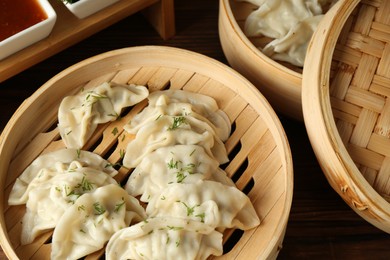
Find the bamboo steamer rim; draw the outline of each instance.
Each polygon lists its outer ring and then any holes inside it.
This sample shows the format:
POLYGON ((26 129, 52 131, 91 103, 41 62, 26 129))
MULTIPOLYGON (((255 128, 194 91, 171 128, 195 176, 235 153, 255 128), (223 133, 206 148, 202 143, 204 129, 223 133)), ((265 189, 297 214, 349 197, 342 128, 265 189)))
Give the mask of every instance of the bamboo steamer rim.
POLYGON ((220 0, 219 13, 219 32, 222 48, 229 63, 232 67, 251 81, 267 98, 275 109, 279 112, 297 120, 303 121, 301 102, 301 90, 302 74, 279 62, 272 59, 264 54, 249 37, 246 36, 240 22, 244 18, 238 15, 241 5, 247 5, 250 3, 239 2, 235 0, 220 0), (240 6, 233 6, 232 3, 234 3, 240 6))
POLYGON ((346 0, 337 2, 320 23, 317 30, 314 35, 310 44, 303 72, 302 101, 304 120, 309 137, 314 151, 329 182, 335 190, 353 210, 366 220, 378 228, 390 234, 390 205, 368 182, 361 173, 351 157, 340 136, 334 118, 330 98, 329 84, 331 65, 334 52, 338 38, 347 20, 354 10, 360 1, 356 0, 351 1, 346 0))
MULTIPOLYGON (((109 73, 132 67, 124 63, 139 64, 132 60, 131 57, 149 57, 143 60, 139 66, 161 66, 162 61, 166 65, 186 70, 190 68, 194 72, 207 76, 229 86, 234 92, 244 95, 245 99, 259 114, 267 126, 278 149, 278 153, 283 166, 285 185, 283 192, 283 208, 278 216, 280 220, 272 232, 273 239, 266 243, 264 255, 272 256, 278 250, 286 228, 292 202, 293 186, 293 173, 292 158, 288 140, 281 123, 269 103, 251 83, 238 73, 226 65, 220 62, 198 53, 173 47, 153 46, 140 46, 115 50, 100 54, 70 66, 50 79, 31 96, 22 103, 4 129, 0 137, 0 157, 2 161, 0 165, 0 172, 8 173, 9 164, 12 159, 16 149, 18 149, 19 140, 23 137, 23 131, 18 129, 22 129, 23 121, 27 119, 25 115, 29 108, 42 105, 44 101, 51 102, 47 96, 54 92, 59 91, 74 72, 83 73, 83 75, 75 78, 73 84, 85 84, 85 78, 91 78, 92 74, 97 75, 102 72, 109 73), (239 90, 243 85, 248 89, 247 93, 239 90), (93 73, 85 68, 95 68, 93 73), (236 82, 236 86, 232 86, 231 82, 236 82), (165 59, 168 55, 172 59, 165 59)), ((18 259, 9 239, 8 233, 5 227, 5 215, 0 213, 0 241, 4 251, 10 259, 18 259)), ((2 174, 0 185, 5 185, 6 176, 2 174)), ((0 195, 0 200, 5 201, 5 195, 3 191, 0 195)), ((3 202, 0 206, 2 212, 4 213, 4 207, 3 202)))

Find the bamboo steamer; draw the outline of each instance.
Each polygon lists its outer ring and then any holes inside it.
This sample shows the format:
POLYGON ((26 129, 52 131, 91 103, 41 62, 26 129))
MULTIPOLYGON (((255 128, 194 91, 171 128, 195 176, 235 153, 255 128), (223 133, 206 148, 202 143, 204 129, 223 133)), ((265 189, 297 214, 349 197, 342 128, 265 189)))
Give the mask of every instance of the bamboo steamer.
MULTIPOLYGON (((292 202, 293 186, 293 174, 292 157, 286 136, 278 118, 267 101, 251 83, 227 66, 205 56, 188 51, 169 47, 143 46, 116 50, 90 58, 72 66, 55 76, 41 87, 19 107, 3 131, 0 141, 0 181, 1 191, 1 246, 10 259, 48 259, 50 255, 50 242, 51 232, 46 233, 27 246, 20 246, 20 222, 25 210, 24 206, 8 206, 7 201, 10 190, 16 178, 39 154, 59 149, 64 145, 60 139, 57 127, 57 110, 62 99, 66 96, 86 88, 108 81, 146 85, 151 90, 173 88, 202 93, 215 98, 218 104, 228 115, 232 124, 232 134, 225 144, 231 161, 223 167, 239 188, 248 194, 262 222, 257 228, 244 232, 226 231, 224 235, 224 255, 217 259, 255 259, 276 258, 282 243, 292 202)), ((126 142, 111 133, 114 128, 124 131, 121 126, 145 106, 145 102, 132 108, 119 120, 100 126, 85 148, 101 155, 114 164, 120 160, 119 150, 125 148, 126 142)), ((98 259, 105 251, 88 256, 88 259, 98 259)), ((120 176, 127 176, 131 171, 121 168, 120 176)))
POLYGON ((307 54, 303 75, 302 100, 304 119, 311 143, 324 172, 330 184, 353 210, 369 222, 385 232, 390 233, 390 91, 390 1, 351 1, 338 1, 320 24, 313 38, 307 54))
POLYGON ((275 110, 302 122, 303 118, 301 101, 302 81, 302 69, 282 62, 278 62, 273 60, 261 52, 256 46, 263 46, 270 40, 262 37, 252 37, 248 38, 243 31, 245 21, 250 12, 257 8, 253 5, 245 2, 239 2, 236 0, 220 0, 219 13, 219 36, 224 53, 229 63, 233 68, 252 82, 262 93, 269 101, 275 110))

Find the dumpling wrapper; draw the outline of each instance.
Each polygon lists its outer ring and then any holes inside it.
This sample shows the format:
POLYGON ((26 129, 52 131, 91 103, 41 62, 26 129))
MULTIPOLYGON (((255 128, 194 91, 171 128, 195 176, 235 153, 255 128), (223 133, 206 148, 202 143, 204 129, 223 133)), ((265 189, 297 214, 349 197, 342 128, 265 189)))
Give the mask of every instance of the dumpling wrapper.
POLYGON ((103 248, 106 243, 115 232, 127 227, 131 224, 144 220, 146 216, 143 208, 135 198, 127 194, 125 190, 118 185, 111 184, 97 189, 92 193, 84 194, 69 208, 68 208, 59 221, 53 233, 51 259, 78 259, 103 248))
POLYGON ((142 195, 140 200, 147 203, 153 197, 170 184, 175 183, 193 183, 199 180, 208 179, 220 181, 228 185, 235 185, 223 170, 219 169, 219 163, 207 154, 202 146, 194 145, 173 145, 175 146, 162 147, 145 156, 140 163, 131 174, 126 184, 125 188, 131 196, 137 196, 142 195))
POLYGON ((200 260, 206 260, 210 255, 221 256, 223 251, 222 244, 222 234, 202 223, 195 221, 189 221, 173 217, 161 218, 150 218, 145 221, 121 230, 114 234, 109 241, 106 248, 106 260, 147 259, 166 259, 185 260, 189 259, 200 260))
POLYGON ((160 116, 164 115, 177 116, 189 115, 195 119, 202 121, 208 124, 219 138, 223 141, 226 141, 230 134, 231 128, 230 120, 229 119, 225 112, 218 108, 216 101, 211 97, 196 93, 180 90, 166 90, 162 91, 158 91, 154 92, 149 95, 149 105, 142 111, 133 118, 129 125, 125 125, 124 129, 129 132, 135 134, 147 122, 155 120, 160 116))
POLYGON ((106 82, 89 91, 84 91, 76 95, 65 97, 61 103, 58 112, 58 128, 63 141, 68 148, 72 148, 81 149, 87 141, 92 135, 99 124, 115 121, 119 116, 123 108, 135 105, 145 99, 149 94, 148 88, 141 86, 117 84, 113 82, 106 82))
POLYGON ((258 9, 250 13, 246 20, 245 27, 245 34, 249 36, 254 36, 263 35, 272 38, 276 38, 276 39, 284 37, 291 29, 304 19, 317 15, 321 15, 323 12, 322 7, 318 0, 262 0, 253 1, 249 0, 245 0, 243 1, 251 2, 259 6, 258 9))
POLYGON ((285 61, 297 66, 303 66, 304 64, 307 48, 311 38, 319 23, 323 17, 323 15, 318 15, 313 17, 309 17, 305 19, 292 28, 284 37, 272 41, 264 47, 263 52, 268 56, 275 60, 285 61))
POLYGON ((229 161, 224 143, 211 132, 199 127, 199 125, 190 120, 187 121, 187 117, 179 117, 163 115, 156 120, 147 123, 138 131, 135 137, 127 146, 123 161, 123 166, 130 168, 136 167, 146 155, 162 147, 171 146, 180 144, 189 145, 197 145, 202 146, 209 155, 217 160, 221 164, 229 161))
POLYGON ((312 35, 323 15, 324 11, 330 8, 337 0, 237 0, 248 2, 259 7, 249 14, 245 23, 245 34, 250 37, 265 36, 274 39, 263 48, 258 47, 263 53, 273 59, 288 62, 296 66, 303 67, 307 48, 312 35))
POLYGON ((26 203, 26 212, 22 220, 21 244, 30 244, 38 235, 56 227, 59 220, 66 210, 83 194, 92 192, 99 187, 111 184, 117 184, 117 182, 105 172, 91 168, 85 167, 76 167, 71 163, 69 170, 61 173, 51 171, 46 169, 41 171, 38 177, 34 179, 29 185, 28 192, 28 199, 26 203))
POLYGON ((193 183, 175 183, 168 186, 157 196, 153 197, 145 209, 149 217, 165 217, 174 216, 178 218, 182 218, 188 220, 199 221, 217 229, 223 230, 226 228, 238 228, 244 230, 250 229, 259 225, 260 221, 255 210, 248 197, 241 191, 235 187, 229 186, 213 181, 204 180, 193 183))
POLYGON ((29 190, 33 189, 34 179, 39 178, 42 171, 46 171, 51 172, 51 176, 46 174, 46 178, 53 176, 57 173, 61 173, 66 172, 75 167, 79 168, 82 167, 87 167, 102 171, 113 177, 117 174, 117 171, 104 159, 99 155, 88 151, 73 149, 62 149, 41 155, 34 160, 23 172, 16 180, 14 185, 10 193, 8 201, 8 205, 18 205, 25 204, 29 197, 29 190))

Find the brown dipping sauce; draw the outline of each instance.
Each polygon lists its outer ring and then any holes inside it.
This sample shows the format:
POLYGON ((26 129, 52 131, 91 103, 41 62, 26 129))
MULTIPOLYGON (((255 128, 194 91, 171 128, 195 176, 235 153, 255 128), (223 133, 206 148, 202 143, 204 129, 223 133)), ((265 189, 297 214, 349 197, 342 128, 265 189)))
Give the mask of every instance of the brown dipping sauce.
POLYGON ((38 0, 0 0, 0 41, 1 41, 11 36, 48 18, 47 15, 40 5, 39 6, 38 0))

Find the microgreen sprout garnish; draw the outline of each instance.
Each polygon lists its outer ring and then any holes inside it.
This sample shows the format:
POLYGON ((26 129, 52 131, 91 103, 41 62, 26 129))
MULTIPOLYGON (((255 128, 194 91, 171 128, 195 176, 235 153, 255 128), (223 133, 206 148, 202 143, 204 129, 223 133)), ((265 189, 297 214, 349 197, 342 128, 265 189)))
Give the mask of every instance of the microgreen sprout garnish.
POLYGON ((74 195, 74 190, 72 190, 69 186, 65 184, 64 187, 65 195, 69 197, 69 196, 74 195))
MULTIPOLYGON (((70 202, 74 203, 80 196, 86 192, 91 191, 94 189, 94 184, 87 179, 84 175, 80 183, 79 183, 75 186, 72 188, 69 186, 65 184, 64 186, 64 190, 66 197, 69 197, 69 202, 70 202)), ((56 187, 56 190, 61 191, 63 191, 58 187, 56 187)))
POLYGON ((93 190, 94 186, 93 188, 93 183, 92 183, 88 180, 86 179, 85 174, 82 179, 81 183, 80 183, 74 187, 76 188, 74 189, 78 189, 81 188, 83 192, 88 191, 89 191, 93 190))
POLYGON ((120 155, 120 159, 123 159, 125 155, 125 150, 124 149, 120 149, 119 151, 120 155))
POLYGON ((106 211, 106 210, 99 202, 95 202, 93 205, 94 211, 95 211, 95 215, 100 215, 105 213, 106 211))
POLYGON ((180 239, 176 241, 176 246, 177 248, 180 244, 180 239))
POLYGON ((185 206, 187 212, 187 216, 194 216, 200 218, 200 220, 203 224, 204 222, 205 216, 205 212, 194 215, 195 213, 195 208, 199 207, 201 205, 197 205, 190 207, 192 206, 188 206, 185 202, 179 201, 180 202, 185 206))
POLYGON ((188 174, 193 174, 193 171, 195 167, 195 164, 191 163, 188 164, 184 167, 180 170, 182 171, 190 173, 188 174))
POLYGON ((202 213, 195 215, 195 217, 199 217, 200 218, 202 223, 204 223, 205 215, 204 211, 203 213, 202 213))
POLYGON ((184 172, 177 172, 176 177, 177 183, 182 183, 187 176, 184 172))
POLYGON ((82 233, 86 233, 87 232, 82 229, 78 230, 82 233))
POLYGON ((184 166, 182 166, 182 161, 176 161, 172 158, 167 165, 168 169, 174 169, 178 171, 175 171, 176 177, 176 182, 178 183, 182 183, 184 180, 188 175, 188 174, 192 174, 194 173, 195 165, 196 164, 190 163, 184 166))
POLYGON ((84 205, 80 205, 79 207, 78 205, 78 211, 84 211, 85 210, 85 206, 84 205))
POLYGON ((107 115, 113 117, 117 120, 119 120, 121 117, 119 114, 115 112, 114 114, 109 114, 107 115))
POLYGON ((91 106, 98 102, 99 100, 108 98, 107 96, 97 93, 93 91, 89 91, 85 98, 85 102, 81 105, 83 106, 87 105, 91 106))
POLYGON ((125 204, 124 198, 123 197, 121 202, 116 204, 115 207, 114 211, 117 212, 121 211, 120 210, 125 204))
POLYGON ((179 161, 174 161, 172 157, 171 159, 167 165, 169 169, 178 169, 178 165, 179 161))
POLYGON ((154 120, 156 121, 162 117, 162 114, 158 115, 158 117, 154 120))
POLYGON ((199 205, 196 205, 192 207, 188 206, 185 202, 181 202, 186 208, 187 212, 187 216, 190 216, 194 214, 195 208, 195 207, 199 207, 199 205))
POLYGON ((181 126, 181 125, 186 123, 186 118, 184 116, 180 116, 179 117, 175 117, 172 119, 174 119, 172 124, 168 129, 168 130, 172 131, 170 130, 175 130, 181 126))
POLYGON ((111 133, 115 136, 119 133, 117 132, 119 132, 117 127, 114 127, 114 128, 111 133))
POLYGON ((71 130, 67 132, 66 135, 68 135, 72 133, 72 130, 71 130))
POLYGON ((177 231, 182 230, 185 228, 178 226, 169 226, 168 224, 167 228, 168 230, 172 230, 177 231))
POLYGON ((81 149, 77 149, 76 152, 78 160, 79 159, 81 154, 81 149))

